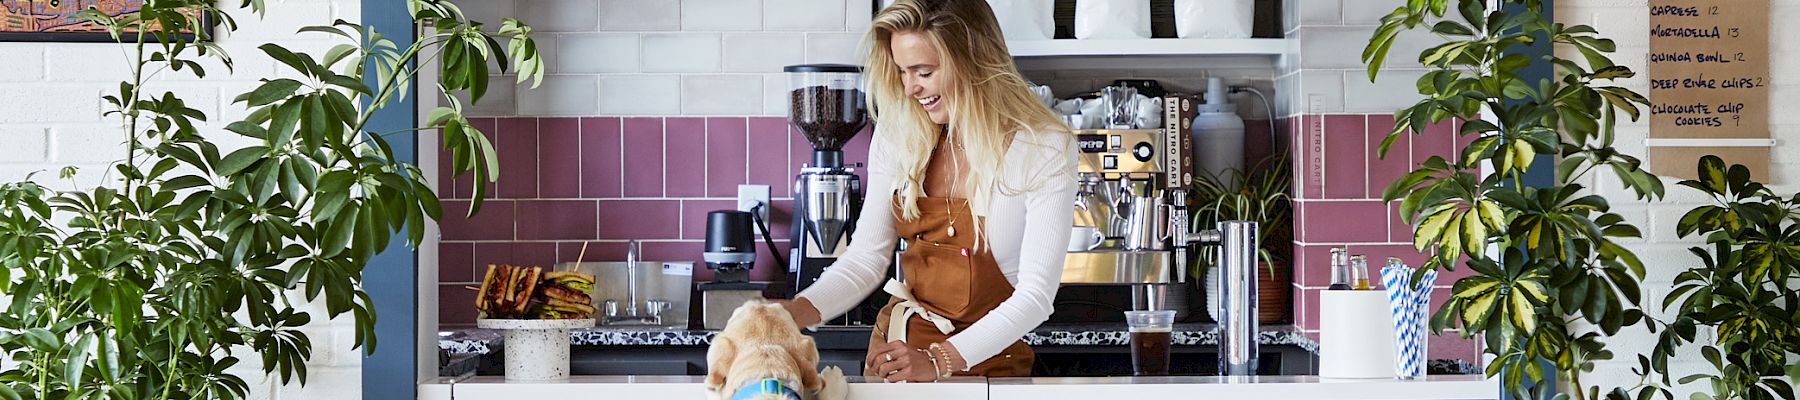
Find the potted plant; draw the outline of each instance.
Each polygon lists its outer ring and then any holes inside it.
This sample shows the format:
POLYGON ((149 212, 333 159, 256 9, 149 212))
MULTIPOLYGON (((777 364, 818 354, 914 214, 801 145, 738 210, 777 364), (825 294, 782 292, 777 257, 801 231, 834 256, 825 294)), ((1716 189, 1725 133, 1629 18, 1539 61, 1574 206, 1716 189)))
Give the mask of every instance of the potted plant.
POLYGON ((1680 377, 1681 385, 1704 380, 1712 399, 1772 399, 1793 397, 1792 381, 1781 378, 1800 377, 1800 360, 1789 356, 1800 352, 1800 290, 1793 285, 1800 277, 1800 211, 1800 196, 1781 196, 1753 179, 1748 168, 1740 164, 1727 167, 1720 158, 1708 155, 1698 162, 1698 179, 1678 183, 1708 195, 1714 203, 1693 208, 1678 221, 1677 234, 1682 237, 1699 234, 1708 244, 1689 248, 1702 263, 1676 275, 1674 288, 1661 304, 1673 318, 1666 323, 1651 322, 1661 332, 1651 354, 1639 357, 1638 373, 1646 376, 1645 383, 1635 390, 1642 399, 1656 392, 1672 399, 1669 363, 1681 346, 1700 343, 1700 353, 1713 371, 1680 377), (1709 342, 1699 340, 1701 328, 1713 333, 1709 342))
POLYGON ((1542 398, 1557 391, 1576 399, 1598 398, 1602 390, 1581 385, 1581 374, 1613 355, 1602 338, 1643 321, 1638 283, 1645 276, 1640 260, 1614 240, 1641 236, 1638 229, 1610 210, 1607 200, 1578 184, 1594 172, 1618 180, 1641 200, 1659 198, 1664 190, 1658 178, 1641 168, 1639 160, 1615 150, 1613 129, 1618 116, 1636 119, 1647 99, 1631 90, 1609 85, 1610 81, 1635 75, 1631 70, 1607 60, 1615 45, 1586 25, 1567 25, 1543 19, 1539 0, 1507 0, 1493 9, 1483 0, 1411 0, 1384 17, 1362 55, 1373 80, 1401 32, 1425 26, 1444 42, 1419 53, 1418 60, 1427 70, 1415 85, 1424 99, 1395 113, 1396 126, 1379 148, 1383 154, 1400 134, 1426 132, 1427 125, 1454 120, 1462 121, 1457 135, 1471 140, 1456 158, 1432 157, 1385 189, 1383 200, 1400 202, 1400 215, 1413 226, 1415 247, 1431 256, 1419 270, 1454 269, 1460 260, 1475 273, 1453 283, 1453 294, 1430 320, 1433 331, 1461 327, 1463 337, 1481 337, 1492 360, 1485 373, 1498 378, 1509 395, 1542 398), (1515 49, 1553 44, 1571 48, 1583 57, 1578 59, 1520 54, 1515 49), (1554 76, 1530 81, 1521 75, 1533 63, 1550 63, 1554 76), (1527 175, 1551 168, 1547 184, 1527 185, 1527 175), (1552 165, 1532 166, 1539 155, 1556 159, 1552 165), (1550 379, 1571 389, 1539 384, 1550 379))
MULTIPOLYGON (((1192 188, 1194 206, 1190 230, 1212 229, 1221 221, 1240 220, 1258 222, 1259 257, 1267 268, 1258 271, 1258 321, 1270 323, 1289 321, 1291 305, 1291 261, 1293 227, 1291 198, 1289 194, 1291 168, 1286 150, 1276 149, 1247 172, 1240 170, 1229 170, 1222 176, 1202 173, 1196 175, 1192 188)), ((1216 307, 1219 303, 1215 255, 1209 252, 1200 252, 1196 256, 1200 262, 1190 263, 1190 274, 1205 293, 1207 313, 1217 321, 1216 307)))
MULTIPOLYGON (((374 309, 359 284, 363 267, 403 228, 409 245, 422 240, 424 219, 440 217, 439 204, 418 166, 396 161, 384 136, 413 132, 372 132, 364 128, 375 111, 412 92, 416 61, 440 60, 435 89, 419 95, 444 96, 464 92, 479 101, 489 81, 489 62, 536 82, 543 66, 526 26, 509 18, 494 31, 464 17, 454 4, 437 0, 409 0, 413 19, 432 29, 404 49, 368 28, 344 21, 300 30, 339 36, 342 43, 321 54, 299 53, 270 42, 257 48, 288 69, 232 101, 251 110, 244 120, 205 126, 208 116, 172 94, 151 89, 159 75, 187 74, 204 80, 214 65, 233 66, 202 20, 219 20, 218 30, 235 30, 235 20, 209 0, 144 1, 140 12, 111 16, 92 9, 81 14, 107 28, 133 57, 128 80, 104 97, 109 117, 118 118, 127 156, 101 172, 112 178, 97 186, 54 190, 29 181, 0 185, 0 289, 12 302, 0 319, 0 351, 12 358, 0 366, 0 398, 123 398, 140 399, 243 398, 250 386, 230 369, 244 357, 259 357, 263 373, 305 383, 313 343, 302 329, 315 320, 306 303, 323 304, 322 319, 348 315, 354 324, 356 346, 373 350, 374 309), (218 144, 229 135, 249 138, 255 144, 238 149, 218 144), (180 40, 179 32, 196 33, 197 41, 180 40)), ((479 181, 493 181, 495 150, 463 117, 459 102, 432 111, 427 129, 441 132, 457 173, 473 171, 479 181)), ((263 2, 245 0, 244 6, 260 14, 263 2)), ((72 168, 62 169, 63 178, 78 173, 72 168)))

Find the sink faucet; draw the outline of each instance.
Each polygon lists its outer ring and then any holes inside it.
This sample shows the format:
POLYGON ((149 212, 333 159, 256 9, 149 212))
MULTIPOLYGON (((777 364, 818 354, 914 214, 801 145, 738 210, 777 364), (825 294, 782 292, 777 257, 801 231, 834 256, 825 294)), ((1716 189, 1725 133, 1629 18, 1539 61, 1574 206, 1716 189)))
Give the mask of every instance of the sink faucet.
POLYGON ((626 298, 623 316, 620 312, 617 300, 606 300, 603 307, 604 317, 601 322, 606 325, 662 325, 662 311, 672 308, 672 303, 666 300, 652 299, 642 301, 644 308, 640 314, 640 296, 638 286, 638 265, 641 259, 639 241, 631 240, 626 243, 626 298))

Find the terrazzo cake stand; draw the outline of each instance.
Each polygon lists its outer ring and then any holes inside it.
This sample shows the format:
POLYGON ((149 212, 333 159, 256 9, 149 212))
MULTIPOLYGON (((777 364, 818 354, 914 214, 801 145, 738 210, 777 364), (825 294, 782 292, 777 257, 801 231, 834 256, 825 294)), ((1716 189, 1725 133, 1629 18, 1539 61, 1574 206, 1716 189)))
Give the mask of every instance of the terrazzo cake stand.
POLYGON ((478 328, 498 330, 503 332, 506 381, 533 382, 567 380, 570 375, 570 330, 594 327, 595 319, 555 320, 488 319, 482 319, 478 321, 478 328))

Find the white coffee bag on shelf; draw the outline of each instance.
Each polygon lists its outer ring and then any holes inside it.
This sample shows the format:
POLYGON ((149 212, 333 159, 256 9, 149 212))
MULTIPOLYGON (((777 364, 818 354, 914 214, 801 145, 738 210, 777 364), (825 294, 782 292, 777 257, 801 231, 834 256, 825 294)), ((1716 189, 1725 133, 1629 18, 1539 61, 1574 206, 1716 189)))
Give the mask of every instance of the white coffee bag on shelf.
POLYGON ((1176 28, 1176 33, 1179 38, 1247 38, 1251 36, 1255 8, 1253 0, 1174 0, 1174 13, 1176 28))
POLYGON ((1076 0, 1075 25, 1075 36, 1079 39, 1142 39, 1151 37, 1150 0, 1076 0))
POLYGON ((988 0, 1006 40, 1011 41, 1046 40, 1052 39, 1055 31, 1053 17, 1054 11, 1053 2, 1045 0, 988 0))

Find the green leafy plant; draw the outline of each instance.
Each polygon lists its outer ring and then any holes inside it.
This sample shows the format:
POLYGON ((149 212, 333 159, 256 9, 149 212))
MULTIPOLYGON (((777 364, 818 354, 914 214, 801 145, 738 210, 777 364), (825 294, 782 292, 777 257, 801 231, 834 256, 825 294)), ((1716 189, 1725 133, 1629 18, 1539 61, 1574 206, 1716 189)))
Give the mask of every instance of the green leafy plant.
MULTIPOLYGON (((412 17, 430 30, 406 48, 364 26, 342 21, 300 30, 338 37, 343 42, 316 56, 271 43, 257 48, 289 70, 232 101, 251 110, 246 119, 225 124, 222 131, 202 128, 208 116, 169 92, 158 93, 145 86, 163 72, 208 77, 207 65, 234 65, 201 21, 203 15, 219 21, 219 30, 236 30, 235 19, 208 0, 145 1, 141 12, 112 17, 91 9, 81 14, 103 25, 132 51, 129 78, 104 97, 108 117, 119 118, 127 157, 110 165, 100 186, 59 191, 25 181, 0 186, 0 289, 12 302, 0 319, 0 351, 13 361, 0 370, 0 399, 140 399, 243 398, 249 389, 245 380, 229 371, 246 352, 259 358, 263 373, 304 384, 313 344, 302 328, 314 320, 305 303, 322 303, 326 318, 348 315, 354 322, 356 347, 373 350, 373 306, 359 285, 363 267, 403 229, 407 245, 420 243, 424 219, 440 217, 439 203, 418 166, 397 162, 385 136, 437 129, 459 175, 471 171, 480 182, 494 180, 494 148, 463 118, 459 102, 433 111, 426 127, 393 132, 367 131, 372 114, 409 94, 418 62, 437 61, 440 68, 433 96, 465 92, 478 101, 487 87, 489 62, 536 83, 543 71, 527 26, 508 18, 493 32, 466 18, 453 3, 435 0, 409 0, 412 17), (216 141, 235 134, 256 143, 244 148, 222 148, 216 141), (180 41, 177 31, 197 31, 199 41, 180 41)), ((245 0, 240 6, 262 14, 262 0, 245 0)), ((64 179, 77 172, 65 167, 64 179)))
MULTIPOLYGON (((1455 159, 1432 157, 1385 189, 1383 200, 1400 202, 1400 215, 1414 227, 1414 247, 1432 255, 1420 270, 1453 268, 1462 258, 1476 274, 1453 283, 1453 295, 1431 319, 1433 330, 1461 327, 1464 337, 1484 337, 1487 353, 1495 357, 1485 373, 1499 377, 1510 395, 1544 398, 1558 389, 1535 383, 1553 377, 1575 389, 1558 395, 1581 399, 1601 397, 1601 388, 1583 386, 1579 378, 1599 361, 1613 358, 1602 339, 1643 321, 1638 283, 1644 275, 1642 262, 1614 240, 1641 236, 1639 230, 1611 210, 1606 198, 1588 193, 1579 182, 1595 171, 1610 173, 1641 200, 1659 198, 1664 191, 1659 179, 1641 168, 1639 160, 1614 149, 1616 117, 1637 118, 1646 98, 1628 89, 1606 84, 1635 74, 1607 60, 1615 45, 1585 25, 1567 25, 1543 19, 1539 0, 1498 1, 1520 12, 1491 11, 1483 0, 1410 0, 1383 18, 1362 55, 1373 81, 1391 47, 1404 31, 1424 27, 1445 42, 1421 52, 1417 60, 1428 69, 1416 82, 1422 101, 1396 112, 1397 125, 1379 147, 1383 155, 1396 138, 1408 132, 1423 133, 1430 124, 1460 120, 1459 136, 1474 137, 1455 159), (1573 48, 1584 60, 1527 56, 1516 49, 1554 44, 1573 48), (1527 185, 1527 175, 1540 155, 1556 159, 1548 184, 1527 185), (1521 76, 1534 62, 1553 65, 1553 77, 1534 81, 1521 76)), ((1608 398, 1625 397, 1623 388, 1605 391, 1608 398)))
MULTIPOLYGON (((1191 188, 1195 206, 1192 213, 1190 230, 1211 229, 1222 221, 1241 220, 1258 222, 1259 255, 1272 275, 1278 260, 1286 260, 1291 253, 1292 233, 1292 207, 1288 193, 1291 171, 1286 150, 1276 150, 1252 167, 1249 173, 1235 169, 1226 171, 1225 176, 1214 176, 1210 174, 1197 174, 1191 188)), ((1200 269, 1212 264, 1211 252, 1199 252, 1203 262, 1193 263, 1192 276, 1202 276, 1200 269)))
POLYGON ((1780 377, 1800 377, 1800 359, 1788 357, 1800 351, 1800 292, 1792 284, 1800 279, 1800 196, 1782 197, 1752 178, 1749 169, 1741 164, 1727 167, 1720 158, 1708 155, 1698 162, 1698 179, 1678 183, 1709 195, 1714 204, 1694 207, 1677 223, 1677 233, 1682 237, 1701 235, 1708 245, 1689 248, 1703 263, 1677 274, 1673 291, 1663 300, 1663 307, 1672 313, 1672 320, 1662 327, 1652 354, 1639 357, 1640 370, 1647 376, 1660 376, 1660 385, 1649 381, 1639 393, 1660 393, 1671 399, 1668 365, 1680 347, 1696 343, 1701 328, 1712 331, 1713 341, 1700 345, 1700 352, 1713 371, 1681 377, 1681 384, 1705 380, 1711 393, 1696 398, 1729 399, 1794 399, 1794 388, 1780 377))

